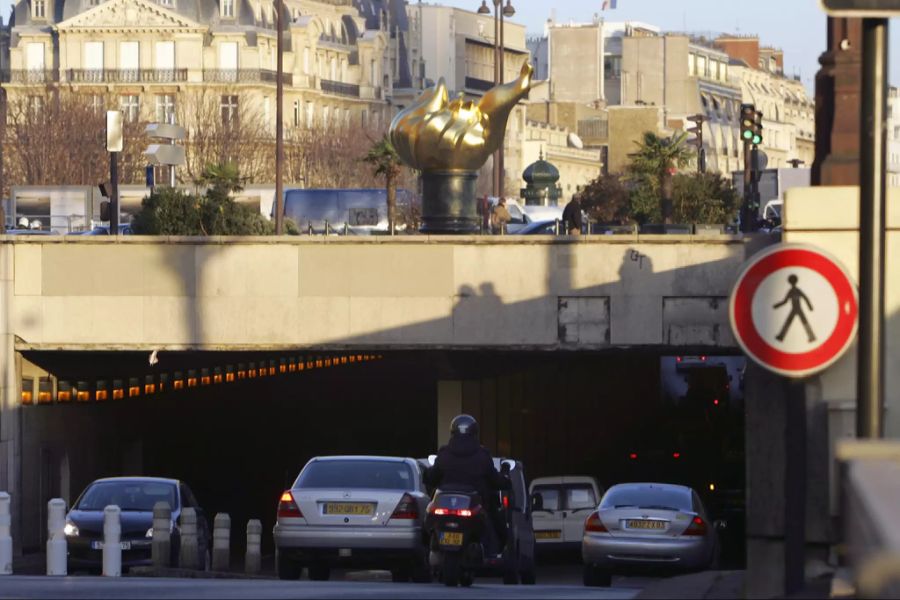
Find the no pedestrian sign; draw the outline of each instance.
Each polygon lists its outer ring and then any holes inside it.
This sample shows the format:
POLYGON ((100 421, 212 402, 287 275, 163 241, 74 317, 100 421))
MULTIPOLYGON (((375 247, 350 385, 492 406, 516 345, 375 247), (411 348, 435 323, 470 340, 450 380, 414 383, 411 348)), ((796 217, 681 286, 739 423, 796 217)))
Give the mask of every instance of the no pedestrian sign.
POLYGON ((777 244, 754 256, 741 273, 731 294, 729 312, 732 329, 738 342, 747 355, 765 368, 788 377, 801 378, 820 372, 832 364, 846 351, 856 334, 858 319, 858 300, 856 287, 843 267, 830 255, 812 246, 800 244, 777 244))

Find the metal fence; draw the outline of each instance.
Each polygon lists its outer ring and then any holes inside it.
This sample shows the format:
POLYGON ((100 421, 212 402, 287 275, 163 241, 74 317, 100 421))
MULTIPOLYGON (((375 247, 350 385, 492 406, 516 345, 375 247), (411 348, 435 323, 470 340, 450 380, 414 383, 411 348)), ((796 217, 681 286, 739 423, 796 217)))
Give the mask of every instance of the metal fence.
POLYGON ((324 92, 343 96, 354 97, 360 97, 360 86, 358 85, 322 79, 320 83, 321 89, 324 92))
POLYGON ((66 81, 76 83, 152 83, 187 82, 188 69, 68 69, 66 73, 66 81))

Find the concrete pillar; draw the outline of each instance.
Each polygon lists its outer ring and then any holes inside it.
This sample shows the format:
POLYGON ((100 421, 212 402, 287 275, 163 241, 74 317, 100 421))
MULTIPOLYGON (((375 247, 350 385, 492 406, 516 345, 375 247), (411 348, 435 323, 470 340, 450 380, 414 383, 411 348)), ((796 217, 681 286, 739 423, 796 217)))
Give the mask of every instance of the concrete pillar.
POLYGON ((219 513, 215 515, 214 523, 212 561, 212 571, 227 571, 230 567, 230 516, 226 513, 219 513))
POLYGON ((14 295, 14 245, 10 243, 0 243, 0 489, 10 494, 10 514, 15 518, 11 523, 11 537, 15 540, 14 551, 18 553, 21 549, 22 488, 21 483, 20 449, 21 445, 19 421, 20 380, 18 376, 17 355, 14 349, 14 337, 10 321, 10 317, 14 295))
POLYGON ((164 568, 170 566, 171 556, 171 508, 167 502, 160 501, 154 504, 153 513, 153 524, 151 553, 153 566, 156 568, 164 568))
POLYGON ((437 409, 437 434, 438 446, 446 444, 449 440, 449 430, 450 424, 453 418, 462 412, 462 381, 456 380, 438 380, 437 409))
POLYGON ((8 493, 4 492, 0 492, 0 575, 12 575, 12 541, 10 529, 11 528, 10 497, 8 493))
POLYGON ((67 576, 67 545, 64 533, 65 521, 65 511, 66 505, 64 500, 56 498, 48 501, 48 539, 46 543, 46 563, 48 576, 67 576))
POLYGON ((197 523, 197 518, 195 509, 189 507, 182 509, 180 520, 181 524, 180 531, 179 567, 185 569, 198 569, 200 564, 199 557, 199 547, 197 523))
POLYGON ((103 541, 102 554, 102 575, 108 577, 121 577, 122 554, 121 541, 121 512, 119 507, 114 505, 104 507, 103 541))
POLYGON ((261 540, 262 526, 260 520, 256 519, 252 519, 248 521, 246 532, 247 536, 245 559, 245 572, 248 574, 259 574, 261 570, 261 540))

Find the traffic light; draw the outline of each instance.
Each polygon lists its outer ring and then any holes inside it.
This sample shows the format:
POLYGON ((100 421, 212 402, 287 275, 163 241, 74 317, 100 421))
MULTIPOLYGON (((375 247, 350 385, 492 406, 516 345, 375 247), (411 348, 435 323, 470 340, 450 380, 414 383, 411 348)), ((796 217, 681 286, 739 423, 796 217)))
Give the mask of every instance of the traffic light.
POLYGON ((762 123, 762 119, 763 115, 762 111, 756 111, 754 122, 754 135, 751 142, 755 145, 761 144, 763 139, 762 134, 763 127, 762 123))
POLYGON ((695 124, 694 127, 688 128, 687 132, 694 135, 695 137, 687 142, 700 148, 703 146, 703 133, 702 128, 703 122, 707 119, 702 115, 698 114, 687 117, 687 120, 695 124))
POLYGON ((746 143, 753 143, 755 133, 757 114, 754 104, 741 104, 740 113, 740 135, 742 140, 746 143))

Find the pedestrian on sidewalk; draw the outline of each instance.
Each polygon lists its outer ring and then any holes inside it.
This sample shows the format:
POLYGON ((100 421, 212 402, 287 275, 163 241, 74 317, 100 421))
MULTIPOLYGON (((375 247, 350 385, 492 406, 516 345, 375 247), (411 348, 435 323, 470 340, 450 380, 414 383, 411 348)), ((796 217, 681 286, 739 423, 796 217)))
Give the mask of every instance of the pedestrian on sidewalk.
POLYGON ((506 226, 511 220, 511 216, 506 206, 506 202, 505 198, 501 197, 492 212, 491 221, 492 230, 495 235, 505 233, 506 226))
POLYGON ((570 235, 576 236, 581 235, 583 222, 582 211, 579 195, 575 194, 567 205, 565 206, 562 217, 566 231, 570 235))

